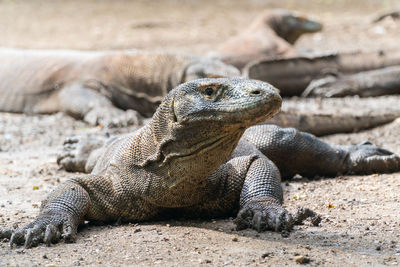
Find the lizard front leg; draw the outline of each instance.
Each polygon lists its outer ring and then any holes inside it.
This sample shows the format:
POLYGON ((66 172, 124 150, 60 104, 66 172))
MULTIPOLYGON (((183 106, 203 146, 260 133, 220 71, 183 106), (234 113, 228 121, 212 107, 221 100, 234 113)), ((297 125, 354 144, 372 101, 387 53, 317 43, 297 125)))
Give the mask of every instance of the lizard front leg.
POLYGON ((309 217, 314 225, 318 225, 322 218, 311 210, 307 208, 300 208, 295 214, 291 214, 282 206, 283 198, 283 194, 280 182, 281 181, 279 172, 275 165, 265 157, 261 156, 254 160, 248 169, 241 193, 240 202, 240 209, 235 221, 238 229, 253 228, 259 231, 271 230, 281 232, 283 236, 287 236, 295 224, 300 224, 309 217))
POLYGON ((130 198, 123 191, 118 189, 118 184, 110 178, 100 176, 88 175, 72 179, 58 186, 42 203, 40 212, 38 216, 34 221, 23 227, 14 231, 9 229, 0 229, 0 236, 10 239, 10 246, 23 244, 27 248, 43 243, 49 244, 59 242, 62 238, 67 242, 75 242, 78 225, 85 220, 104 221, 102 222, 113 221, 119 219, 130 204, 122 201, 130 198))
POLYGON ((40 212, 38 216, 34 221, 19 229, 12 231, 9 229, 0 229, 0 233, 8 233, 12 235, 3 236, 10 239, 10 246, 24 244, 25 248, 29 248, 43 242, 49 245, 58 241, 63 238, 68 242, 73 242, 75 239, 78 225, 82 222, 91 204, 89 194, 80 184, 80 177, 66 182, 55 189, 42 203, 40 212))
POLYGON ((300 224, 306 219, 311 217, 313 224, 318 224, 321 218, 308 208, 301 208, 294 214, 289 213, 282 205, 283 194, 280 182, 280 175, 278 170, 274 164, 264 156, 259 153, 252 154, 252 146, 241 142, 239 145, 233 158, 211 174, 207 182, 205 200, 202 204, 196 206, 183 209, 180 213, 194 217, 213 217, 230 216, 237 212, 237 217, 235 221, 238 230, 248 228, 252 228, 258 231, 263 231, 268 230, 279 231, 286 236, 294 224, 300 224))

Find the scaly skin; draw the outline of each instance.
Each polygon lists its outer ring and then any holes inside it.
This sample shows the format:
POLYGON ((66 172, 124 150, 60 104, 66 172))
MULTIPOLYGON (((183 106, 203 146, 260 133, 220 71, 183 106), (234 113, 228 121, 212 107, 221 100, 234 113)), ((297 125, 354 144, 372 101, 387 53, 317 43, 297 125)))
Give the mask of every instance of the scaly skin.
POLYGON ((7 49, 0 49, 0 111, 33 114, 63 112, 94 125, 101 124, 107 126, 122 126, 141 123, 142 116, 151 117, 163 98, 171 89, 184 82, 198 78, 239 76, 240 72, 235 68, 217 60, 205 59, 194 55, 174 53, 137 51, 101 51, 95 52, 7 49))
MULTIPOLYGON (((4 229, 0 231, 0 237, 10 238, 10 244, 24 244, 28 248, 42 243, 51 244, 63 238, 67 241, 75 241, 78 225, 85 220, 106 222, 117 221, 145 221, 173 216, 181 216, 197 218, 237 215, 236 222, 238 229, 253 228, 259 231, 269 230, 280 231, 286 236, 292 229, 293 225, 311 217, 313 223, 318 224, 321 218, 310 210, 303 208, 293 215, 281 206, 283 197, 279 169, 286 166, 278 159, 287 155, 287 150, 299 160, 286 168, 295 170, 303 164, 306 173, 313 169, 317 163, 325 166, 329 174, 341 172, 364 172, 377 171, 382 172, 399 170, 400 160, 398 156, 369 144, 345 147, 331 147, 311 135, 299 132, 293 129, 281 129, 275 126, 256 126, 246 129, 270 117, 280 110, 281 99, 274 88, 263 82, 244 79, 202 79, 183 84, 170 92, 160 105, 149 124, 131 134, 110 140, 103 148, 91 147, 97 155, 91 174, 74 178, 56 188, 42 204, 39 216, 30 224, 14 231, 4 229), (271 158, 276 164, 265 156, 271 148, 273 152, 271 158), (303 161, 301 153, 307 154, 303 161)), ((66 145, 77 145, 77 140, 71 139, 66 145)), ((77 164, 83 165, 79 159, 77 164)))

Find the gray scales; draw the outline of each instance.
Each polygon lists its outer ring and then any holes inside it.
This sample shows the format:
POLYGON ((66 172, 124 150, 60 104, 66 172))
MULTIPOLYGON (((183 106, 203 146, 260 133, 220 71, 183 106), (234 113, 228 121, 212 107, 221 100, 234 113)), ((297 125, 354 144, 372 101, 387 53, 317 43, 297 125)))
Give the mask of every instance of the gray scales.
POLYGON ((128 51, 100 51, 36 50, 10 49, 0 49, 0 111, 33 114, 41 114, 63 112, 93 125, 102 124, 106 126, 124 126, 130 124, 137 124, 141 122, 142 116, 151 117, 163 98, 169 91, 181 83, 194 79, 239 76, 240 72, 236 69, 217 60, 208 59, 189 54, 132 50, 128 51))
MULTIPOLYGON (((148 124, 135 132, 111 140, 103 147, 93 151, 97 156, 90 174, 78 176, 60 185, 43 201, 39 215, 33 222, 19 229, 0 229, 0 238, 9 238, 11 246, 24 244, 27 248, 43 243, 49 245, 63 239, 68 242, 75 241, 78 227, 84 220, 106 222, 140 222, 181 216, 192 218, 222 217, 237 214, 235 221, 238 229, 251 228, 261 231, 270 229, 287 235, 294 225, 310 217, 314 224, 318 224, 321 218, 311 210, 303 208, 291 215, 282 205, 283 197, 280 178, 290 178, 296 173, 309 176, 319 175, 332 176, 342 173, 364 173, 391 172, 400 170, 400 157, 386 150, 367 143, 348 146, 332 146, 321 141, 312 135, 300 132, 292 128, 282 129, 276 126, 253 126, 279 112, 282 99, 274 88, 265 82, 235 78, 231 79, 202 79, 185 83, 172 90, 164 99, 148 124)), ((66 161, 73 159, 66 154, 66 161)), ((66 144, 72 146, 74 142, 66 144)))

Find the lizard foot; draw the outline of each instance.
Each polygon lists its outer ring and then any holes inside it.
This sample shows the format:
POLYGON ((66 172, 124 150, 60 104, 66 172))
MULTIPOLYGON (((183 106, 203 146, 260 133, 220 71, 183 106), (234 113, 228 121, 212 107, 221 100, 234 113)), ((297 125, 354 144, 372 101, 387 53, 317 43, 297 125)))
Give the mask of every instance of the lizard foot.
POLYGON ((131 125, 138 125, 142 124, 143 117, 136 111, 132 110, 128 110, 124 111, 116 108, 108 109, 103 108, 105 107, 98 107, 100 108, 93 109, 87 113, 84 117, 84 121, 85 121, 92 125, 102 125, 109 128, 123 127, 131 125))
POLYGON ((294 221, 293 216, 285 209, 281 205, 278 200, 269 197, 261 199, 252 200, 245 204, 239 212, 235 222, 237 226, 237 230, 241 230, 247 228, 253 228, 259 232, 269 230, 278 231, 282 233, 282 236, 288 236, 293 227, 294 221))
POLYGON ((67 138, 64 142, 63 149, 61 153, 57 157, 57 164, 63 167, 66 171, 75 172, 84 172, 86 171, 85 167, 91 152, 100 147, 104 144, 105 140, 104 138, 96 137, 73 137, 71 138, 67 138))
POLYGON ((253 228, 259 232, 267 230, 272 230, 281 233, 283 237, 288 237, 294 225, 302 224, 306 219, 310 218, 313 225, 316 226, 321 222, 321 216, 308 208, 299 208, 297 212, 293 215, 283 208, 277 199, 270 198, 264 198, 260 200, 253 200, 247 203, 239 212, 235 222, 237 226, 237 230, 241 230, 247 228, 253 228))
POLYGON ((25 248, 30 248, 38 245, 41 243, 45 243, 48 247, 52 243, 56 243, 63 239, 67 242, 74 242, 76 238, 77 228, 78 224, 72 219, 64 214, 56 214, 48 215, 43 214, 26 226, 16 230, 4 229, 0 230, 0 236, 10 240, 10 245, 11 249, 15 245, 24 245, 25 248))
POLYGON ((341 97, 346 96, 346 93, 351 95, 351 93, 346 92, 345 88, 337 88, 334 86, 338 79, 338 78, 332 75, 328 75, 328 76, 323 78, 312 80, 308 86, 303 92, 301 96, 304 97, 326 97, 324 98, 331 97, 341 97))
POLYGON ((347 160, 348 172, 358 174, 385 173, 395 172, 400 170, 400 157, 392 152, 377 146, 368 141, 367 141, 357 145, 349 146, 345 148, 349 153, 347 160))

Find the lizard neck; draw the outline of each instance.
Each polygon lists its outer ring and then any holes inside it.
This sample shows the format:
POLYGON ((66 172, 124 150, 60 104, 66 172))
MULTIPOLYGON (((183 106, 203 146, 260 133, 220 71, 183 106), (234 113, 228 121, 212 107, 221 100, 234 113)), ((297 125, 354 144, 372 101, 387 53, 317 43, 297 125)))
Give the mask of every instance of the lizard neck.
POLYGON ((196 183, 201 180, 205 180, 209 174, 224 163, 229 158, 231 154, 245 130, 244 128, 233 126, 224 130, 217 130, 214 132, 210 130, 214 128, 212 122, 203 121, 204 125, 177 125, 174 119, 173 103, 173 98, 167 96, 160 106, 149 124, 145 126, 136 137, 137 143, 141 143, 139 150, 135 150, 133 158, 141 159, 135 163, 139 167, 162 173, 169 180, 167 183, 170 188, 182 182, 196 183), (190 174, 188 178, 182 174, 190 174))

